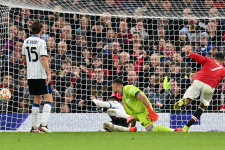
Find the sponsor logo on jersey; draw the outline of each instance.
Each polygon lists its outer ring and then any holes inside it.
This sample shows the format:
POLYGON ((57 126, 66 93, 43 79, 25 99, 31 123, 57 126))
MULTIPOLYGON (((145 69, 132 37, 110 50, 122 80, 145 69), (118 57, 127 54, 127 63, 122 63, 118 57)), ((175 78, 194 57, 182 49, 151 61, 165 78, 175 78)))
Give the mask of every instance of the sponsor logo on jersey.
POLYGON ((135 88, 131 87, 133 88, 130 88, 129 93, 134 93, 135 88))

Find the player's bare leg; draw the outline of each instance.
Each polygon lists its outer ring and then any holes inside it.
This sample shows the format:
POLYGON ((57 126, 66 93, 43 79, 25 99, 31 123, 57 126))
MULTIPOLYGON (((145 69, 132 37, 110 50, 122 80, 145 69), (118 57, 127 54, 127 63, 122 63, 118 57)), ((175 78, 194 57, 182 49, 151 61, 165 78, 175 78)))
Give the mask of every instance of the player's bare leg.
POLYGON ((50 133, 50 132, 47 126, 47 122, 49 118, 51 110, 52 103, 53 101, 52 94, 48 93, 50 94, 46 94, 44 95, 45 103, 44 105, 42 114, 40 127, 38 129, 42 132, 50 133))
POLYGON ((42 95, 34 95, 34 100, 32 108, 32 118, 31 116, 32 120, 32 127, 30 131, 32 133, 40 132, 39 131, 37 126, 38 118, 39 106, 40 106, 42 99, 42 95))
POLYGON ((189 98, 182 98, 182 99, 175 103, 174 108, 174 110, 176 110, 182 107, 182 106, 189 105, 191 101, 191 99, 189 98))
POLYGON ((200 101, 200 106, 197 111, 193 114, 191 118, 188 122, 184 127, 182 130, 182 132, 187 132, 185 133, 189 132, 190 125, 191 127, 197 120, 198 122, 198 120, 202 114, 203 112, 207 107, 201 102, 200 101))
POLYGON ((129 127, 131 128, 121 126, 115 125, 109 122, 104 122, 103 126, 107 131, 112 132, 136 132, 137 128, 136 130, 136 127, 129 127))

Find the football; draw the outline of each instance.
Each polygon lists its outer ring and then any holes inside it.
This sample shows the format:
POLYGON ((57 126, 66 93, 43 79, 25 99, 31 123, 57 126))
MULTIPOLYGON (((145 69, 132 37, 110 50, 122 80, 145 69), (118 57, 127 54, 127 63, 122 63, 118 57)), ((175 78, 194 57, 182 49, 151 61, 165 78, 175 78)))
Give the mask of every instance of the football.
POLYGON ((4 101, 8 101, 11 97, 11 93, 8 89, 4 88, 0 91, 0 100, 4 101))

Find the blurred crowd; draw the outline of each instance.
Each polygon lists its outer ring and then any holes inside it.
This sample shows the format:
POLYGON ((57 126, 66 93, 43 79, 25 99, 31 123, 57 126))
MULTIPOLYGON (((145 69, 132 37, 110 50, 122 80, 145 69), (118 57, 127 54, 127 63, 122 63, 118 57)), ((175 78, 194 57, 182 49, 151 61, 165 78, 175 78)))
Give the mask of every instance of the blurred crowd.
MULTIPOLYGON (((52 0, 45 1, 46 5, 54 6, 55 12, 26 9, 27 8, 20 9, 14 8, 7 12, 2 12, 0 20, 0 37, 1 59, 0 63, 1 75, 1 83, 0 88, 9 88, 12 93, 12 97, 8 103, 0 101, 0 112, 17 112, 24 113, 31 112, 33 98, 29 93, 26 76, 27 70, 26 63, 21 61, 21 57, 23 41, 32 34, 30 27, 35 20, 42 22, 44 30, 40 37, 47 42, 48 57, 50 65, 52 79, 51 81, 54 101, 53 103, 52 112, 63 113, 85 113, 104 112, 104 110, 95 106, 90 97, 93 96, 101 100, 106 101, 108 97, 112 95, 111 84, 112 80, 116 78, 122 78, 125 84, 135 85, 146 94, 157 112, 173 112, 173 104, 180 99, 181 99, 186 89, 192 84, 195 74, 201 67, 196 62, 185 56, 185 50, 190 49, 191 51, 207 57, 213 57, 216 53, 224 51, 225 27, 225 20, 219 19, 225 8, 225 3, 221 0, 214 1, 212 0, 182 0, 178 1, 166 0, 151 0, 147 1, 127 0, 89 0, 85 1, 79 0, 65 0, 63 1, 52 0), (76 14, 72 13, 59 13, 66 7, 73 7, 79 8, 80 13, 76 14), (106 7, 100 15, 85 15, 89 10, 98 8, 103 9, 102 6, 106 7), (183 17, 162 17, 176 12, 183 17), (157 17, 141 17, 145 12, 151 15, 158 14, 157 17), (117 16, 111 16, 112 12, 106 10, 114 10, 117 16), (128 12, 133 14, 133 17, 126 17, 128 12), (205 15, 205 18, 199 18, 198 15, 205 15)), ((207 110, 216 112, 225 108, 222 99, 224 90, 224 86, 222 82, 217 88, 211 105, 207 110)), ((186 111, 190 112, 196 110, 199 102, 197 99, 186 111)))

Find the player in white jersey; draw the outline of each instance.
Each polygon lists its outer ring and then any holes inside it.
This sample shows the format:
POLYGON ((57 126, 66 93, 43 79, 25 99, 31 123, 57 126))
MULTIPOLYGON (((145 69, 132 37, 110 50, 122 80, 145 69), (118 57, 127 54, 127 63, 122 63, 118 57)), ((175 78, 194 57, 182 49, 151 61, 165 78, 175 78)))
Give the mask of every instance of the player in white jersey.
POLYGON ((111 123, 109 122, 104 122, 104 124, 103 125, 106 130, 110 132, 136 132, 136 127, 127 127, 129 126, 129 122, 126 121, 131 119, 129 118, 132 117, 127 114, 126 113, 123 106, 119 102, 119 98, 115 96, 112 96, 108 98, 108 101, 103 101, 96 99, 94 98, 96 97, 91 97, 91 98, 95 104, 99 107, 107 108, 107 113, 110 117, 112 119, 111 123))
POLYGON ((32 24, 31 28, 31 32, 34 34, 32 36, 24 40, 22 52, 22 59, 27 62, 27 76, 30 95, 34 95, 34 100, 32 108, 32 127, 30 132, 32 133, 39 132, 50 132, 47 127, 47 122, 49 118, 53 99, 52 96, 50 80, 51 79, 51 75, 49 67, 49 64, 47 56, 47 51, 46 42, 40 38, 41 34, 43 31, 43 27, 41 23, 37 21, 36 21, 32 24), (42 95, 44 96, 45 102, 42 115, 41 122, 39 127, 37 126, 38 118, 39 107, 42 101, 42 95))

